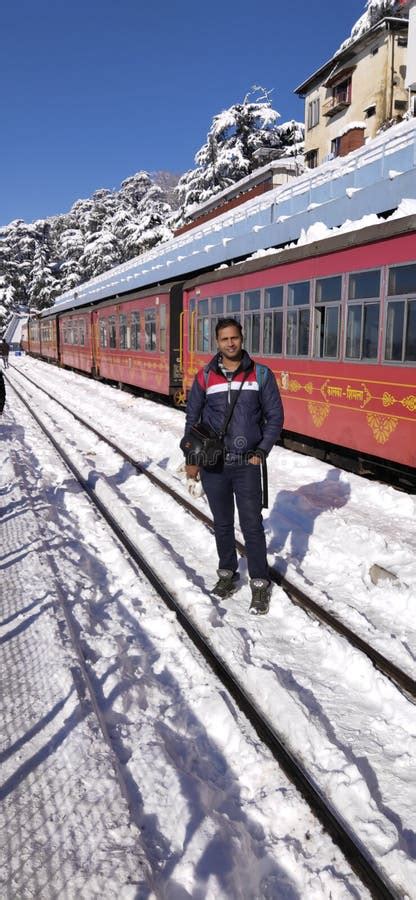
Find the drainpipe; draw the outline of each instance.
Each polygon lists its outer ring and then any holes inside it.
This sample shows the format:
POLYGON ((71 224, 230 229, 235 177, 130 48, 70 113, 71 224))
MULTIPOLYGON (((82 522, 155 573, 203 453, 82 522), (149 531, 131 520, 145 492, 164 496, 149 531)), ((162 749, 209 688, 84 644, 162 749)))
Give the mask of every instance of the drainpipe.
POLYGON ((393 117, 393 110, 394 88, 394 69, 395 47, 395 40, 393 28, 390 32, 390 50, 391 56, 390 79, 390 90, 389 109, 389 113, 388 117, 390 121, 393 117))

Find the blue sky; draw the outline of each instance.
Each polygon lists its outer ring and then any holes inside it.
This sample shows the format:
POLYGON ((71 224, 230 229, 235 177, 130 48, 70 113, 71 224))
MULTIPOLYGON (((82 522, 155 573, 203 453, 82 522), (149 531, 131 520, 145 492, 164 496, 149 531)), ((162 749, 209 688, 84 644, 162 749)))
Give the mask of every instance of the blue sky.
POLYGON ((17 218, 29 221, 68 211, 77 198, 90 196, 98 188, 118 189, 123 179, 142 169, 182 172, 194 166, 193 156, 203 143, 213 115, 242 99, 253 83, 274 89, 273 104, 284 120, 292 118, 303 120, 303 105, 292 90, 334 53, 365 9, 365 0, 301 0, 297 2, 229 0, 212 0, 204 5, 188 0, 152 0, 47 0, 4 3, 0 18, 0 119, 1 123, 0 176, 0 225, 17 218))

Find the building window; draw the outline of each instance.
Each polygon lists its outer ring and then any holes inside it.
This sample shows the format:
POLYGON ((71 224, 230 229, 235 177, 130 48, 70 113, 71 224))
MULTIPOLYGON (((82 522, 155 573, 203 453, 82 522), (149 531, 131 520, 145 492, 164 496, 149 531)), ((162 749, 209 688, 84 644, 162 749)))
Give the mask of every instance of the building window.
POLYGON ((133 311, 131 314, 131 349, 136 350, 141 350, 140 318, 140 311, 133 311))
POLYGON ((379 318, 380 270, 370 270, 351 274, 349 278, 346 338, 346 358, 359 360, 363 359, 376 361, 378 352, 379 318))
POLYGON ((339 341, 342 276, 333 276, 316 280, 315 289, 314 334, 314 356, 320 358, 337 358, 339 354, 339 341))
POLYGON ((385 349, 385 361, 416 363, 416 264, 391 267, 389 273, 386 328, 385 349))
POLYGON ((343 109, 351 104, 352 90, 352 80, 350 76, 332 87, 331 94, 325 102, 323 106, 323 112, 324 116, 330 117, 336 114, 343 109))
POLYGON ((312 149, 305 154, 306 163, 308 168, 312 169, 317 167, 318 163, 318 149, 312 149))
POLYGON ((310 309, 309 305, 310 289, 310 285, 309 281, 288 284, 287 334, 286 341, 287 355, 292 356, 307 356, 309 351, 310 309))
POLYGON ((331 140, 331 152, 332 158, 338 157, 340 152, 341 144, 341 137, 337 137, 331 140))
POLYGON ((320 107, 320 103, 319 96, 308 103, 307 118, 307 126, 308 130, 309 130, 316 126, 319 122, 320 107))
POLYGON ((156 347, 157 343, 156 338, 156 308, 145 310, 145 350, 151 352, 156 351, 156 347))
POLYGON ((367 107, 364 112, 365 112, 365 118, 370 118, 375 115, 376 111, 376 105, 372 105, 368 107, 367 107))

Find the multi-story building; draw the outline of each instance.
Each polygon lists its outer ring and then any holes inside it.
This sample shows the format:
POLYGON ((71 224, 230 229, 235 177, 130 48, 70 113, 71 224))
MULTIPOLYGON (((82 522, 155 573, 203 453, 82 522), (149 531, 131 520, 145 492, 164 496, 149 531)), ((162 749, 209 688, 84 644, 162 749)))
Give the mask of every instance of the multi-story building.
POLYGON ((295 93, 305 98, 305 155, 307 165, 312 168, 331 158, 343 156, 363 145, 368 138, 373 138, 383 125, 399 121, 411 106, 412 96, 406 85, 407 46, 409 22, 406 18, 386 17, 358 37, 343 45, 333 57, 296 88, 295 93))

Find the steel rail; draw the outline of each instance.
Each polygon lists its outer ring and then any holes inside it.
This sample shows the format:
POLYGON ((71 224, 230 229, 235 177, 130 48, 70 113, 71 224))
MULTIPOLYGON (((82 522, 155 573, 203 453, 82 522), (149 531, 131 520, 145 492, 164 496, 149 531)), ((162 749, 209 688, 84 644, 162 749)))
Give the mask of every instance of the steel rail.
MULTIPOLYGON (((268 748, 289 779, 299 791, 321 824, 337 845, 354 871, 366 886, 375 900, 402 900, 403 894, 373 863, 362 842, 351 834, 336 812, 332 810, 319 790, 313 783, 305 768, 297 759, 284 740, 266 720, 245 689, 235 678, 227 663, 220 657, 201 634, 179 604, 174 594, 151 566, 104 504, 47 427, 13 383, 12 388, 28 410, 65 464, 114 533, 133 561, 148 579, 168 608, 174 611, 180 624, 247 719, 255 729, 260 739, 268 748)), ((93 708, 99 711, 92 684, 83 661, 81 648, 77 640, 74 646, 80 661, 93 708)), ((121 766, 117 758, 116 765, 117 777, 121 777, 123 797, 127 788, 125 784, 121 766)), ((106 742, 110 742, 111 753, 116 757, 108 732, 105 725, 104 735, 106 742)), ((75 632, 72 626, 68 626, 72 637, 75 632)), ((99 713, 100 728, 102 718, 99 713)))
MULTIPOLYGON (((394 663, 373 647, 337 617, 307 595, 304 591, 271 567, 269 571, 270 579, 283 589, 292 602, 346 639, 354 647, 366 655, 373 665, 413 702, 416 702, 416 680, 402 670, 394 663)), ((211 518, 199 509, 190 501, 183 497, 147 468, 145 464, 141 463, 81 416, 68 407, 45 388, 38 385, 32 378, 15 367, 12 367, 37 388, 44 393, 112 449, 134 468, 171 497, 192 515, 213 531, 213 523, 211 518)), ((241 556, 246 556, 245 544, 236 539, 236 546, 241 556)))

